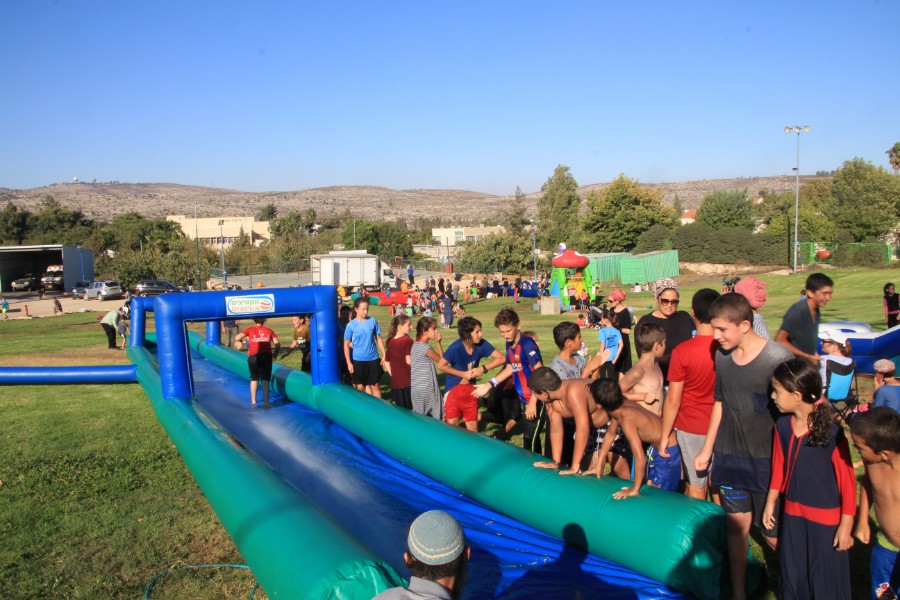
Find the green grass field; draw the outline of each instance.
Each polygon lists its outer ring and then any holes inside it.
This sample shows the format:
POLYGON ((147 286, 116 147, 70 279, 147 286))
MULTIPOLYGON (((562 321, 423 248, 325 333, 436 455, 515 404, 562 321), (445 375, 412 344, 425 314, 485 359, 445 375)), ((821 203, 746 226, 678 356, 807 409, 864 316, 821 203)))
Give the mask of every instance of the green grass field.
MULTIPOLYGON (((173 566, 218 563, 239 563, 243 561, 159 424, 142 389, 136 385, 26 386, 0 388, 0 521, 0 596, 18 598, 81 598, 138 597, 156 575, 173 566)), ((58 317, 0 322, 0 364, 7 366, 126 364, 125 352, 106 350, 106 340, 93 312, 58 317)), ((835 297, 824 312, 824 321, 851 320, 867 322, 880 331, 884 326, 881 304, 881 287, 893 272, 882 270, 829 271, 836 283, 835 297)), ((175 571, 157 583, 152 598, 237 598, 249 596, 255 582, 250 571, 229 568, 175 571)), ((804 277, 765 276, 771 300, 762 312, 774 333, 787 306, 798 298, 804 277)), ((535 331, 547 363, 555 354, 551 330, 562 319, 574 319, 576 315, 542 316, 531 308, 530 299, 517 305, 525 330, 535 331)), ((467 305, 467 313, 483 321, 487 339, 502 349, 502 341, 491 324, 498 309, 514 305, 511 299, 496 299, 467 305)), ((869 549, 857 546, 851 552, 855 597, 865 597, 869 549)), ((682 298, 703 287, 720 288, 720 278, 683 278, 682 298)), ((649 311, 651 294, 629 294, 628 302, 639 316, 649 311)), ((282 317, 269 323, 280 334, 289 337, 290 321, 282 317)), ((386 332, 389 321, 387 308, 371 308, 386 332)), ((859 381, 863 399, 871 398, 871 383, 865 377, 859 381)), ((285 363, 299 367, 300 354, 291 354, 285 363)), ((596 349, 597 341, 587 334, 587 344, 596 349)), ((758 597, 775 597, 769 588, 758 597)), ((456 337, 448 331, 445 347, 456 337)), ((386 379, 382 388, 386 399, 389 395, 386 379)))

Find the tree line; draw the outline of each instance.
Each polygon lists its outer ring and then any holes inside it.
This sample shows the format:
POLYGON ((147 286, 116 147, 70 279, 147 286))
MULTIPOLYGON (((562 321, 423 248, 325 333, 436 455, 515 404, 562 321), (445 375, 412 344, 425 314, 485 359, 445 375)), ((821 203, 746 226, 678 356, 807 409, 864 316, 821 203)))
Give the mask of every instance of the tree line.
MULTIPOLYGON (((578 194, 578 184, 568 166, 559 165, 543 185, 537 206, 532 208, 519 187, 505 209, 494 217, 480 220, 487 225, 504 225, 505 232, 465 244, 456 256, 457 270, 482 273, 543 271, 550 265, 540 258, 535 266, 533 247, 553 251, 560 243, 584 253, 607 252, 645 252, 677 248, 683 260, 769 264, 790 264, 795 200, 794 193, 777 194, 769 190, 759 190, 751 199, 748 190, 717 190, 703 197, 694 224, 680 225, 681 203, 677 195, 672 206, 663 205, 661 188, 643 185, 622 173, 603 190, 591 190, 584 199, 578 194)), ((107 221, 91 221, 79 210, 69 210, 47 195, 36 212, 20 209, 10 201, 0 212, 0 245, 63 243, 94 250, 97 277, 118 279, 129 288, 141 278, 165 278, 182 285, 205 281, 220 267, 219 248, 189 240, 174 222, 128 213, 107 221)), ((365 249, 389 261, 395 257, 414 258, 413 244, 434 244, 430 230, 435 227, 466 224, 437 218, 408 220, 402 215, 376 221, 356 218, 349 210, 338 216, 318 220, 315 210, 280 212, 275 204, 265 205, 254 217, 259 221, 269 221, 270 238, 256 247, 244 231, 225 252, 226 270, 231 274, 302 271, 308 269, 309 255, 328 252, 340 244, 345 248, 365 249)), ((850 243, 855 242, 896 241, 900 198, 900 141, 888 152, 894 175, 858 157, 847 161, 830 176, 805 182, 800 189, 798 241, 850 243)))
MULTIPOLYGON (((681 225, 681 201, 676 197, 672 206, 662 205, 663 189, 644 185, 622 173, 603 190, 592 190, 583 201, 577 191, 579 187, 568 166, 559 165, 542 187, 535 214, 535 231, 531 231, 523 196, 519 189, 500 219, 507 232, 467 244, 456 260, 461 270, 481 272, 529 272, 532 268, 532 236, 536 237, 538 249, 555 250, 560 242, 583 253, 616 252, 640 253, 677 248, 681 260, 710 262, 784 265, 791 264, 796 193, 777 194, 764 188, 751 197, 748 190, 717 190, 703 197, 693 224, 681 225)), ((900 177, 857 157, 847 161, 829 177, 803 183, 799 192, 798 241, 847 243, 862 242, 896 242, 900 220, 900 177)), ((860 264, 877 264, 878 251, 859 254, 860 264)))

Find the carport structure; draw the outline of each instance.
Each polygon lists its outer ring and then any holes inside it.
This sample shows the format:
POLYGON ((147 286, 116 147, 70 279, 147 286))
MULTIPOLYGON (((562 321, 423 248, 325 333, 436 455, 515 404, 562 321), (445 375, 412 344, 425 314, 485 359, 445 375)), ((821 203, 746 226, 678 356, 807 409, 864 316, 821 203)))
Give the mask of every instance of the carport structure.
POLYGON ((39 279, 49 265, 64 265, 64 290, 71 290, 77 281, 94 279, 94 251, 80 247, 61 244, 47 244, 45 245, 11 246, 0 246, 0 292, 10 292, 12 281, 30 272, 39 279))

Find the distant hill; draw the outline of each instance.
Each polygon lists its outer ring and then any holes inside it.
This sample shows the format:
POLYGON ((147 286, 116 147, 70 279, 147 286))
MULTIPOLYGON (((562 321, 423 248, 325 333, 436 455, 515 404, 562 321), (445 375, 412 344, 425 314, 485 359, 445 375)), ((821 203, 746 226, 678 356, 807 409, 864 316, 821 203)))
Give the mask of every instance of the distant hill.
MULTIPOLYGON (((475 223, 495 215, 506 206, 509 196, 500 196, 465 190, 399 190, 369 186, 338 186, 279 192, 243 192, 234 190, 164 183, 61 183, 25 190, 0 188, 0 204, 11 201, 20 208, 36 212, 44 196, 51 195, 68 209, 80 209, 89 219, 108 220, 125 213, 135 212, 151 219, 180 214, 191 216, 196 212, 201 217, 224 215, 254 215, 264 206, 274 203, 281 215, 293 210, 314 209, 320 219, 339 215, 347 211, 361 218, 382 219, 437 217, 462 223, 475 223)), ((795 178, 788 176, 710 180, 647 185, 663 188, 665 204, 671 204, 677 194, 685 210, 698 207, 703 196, 712 191, 723 189, 747 189, 749 194, 756 195, 760 190, 768 189, 781 193, 794 190, 795 178)), ((591 190, 605 188, 606 183, 581 186, 578 192, 584 199, 591 190)), ((526 195, 533 211, 540 196, 540 191, 526 195)), ((816 177, 800 177, 804 182, 816 177)))

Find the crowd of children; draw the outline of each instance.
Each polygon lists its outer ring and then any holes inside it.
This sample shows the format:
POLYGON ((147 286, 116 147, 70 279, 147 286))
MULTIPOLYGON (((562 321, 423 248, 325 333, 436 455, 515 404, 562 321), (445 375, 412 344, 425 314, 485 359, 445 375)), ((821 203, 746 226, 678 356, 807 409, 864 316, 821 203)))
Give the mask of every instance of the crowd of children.
POLYGON ((814 365, 806 354, 758 334, 753 306, 744 294, 701 289, 690 301, 695 335, 667 353, 665 328, 651 320, 635 327, 634 336, 640 359, 628 369, 616 368, 623 351, 620 318, 625 311, 600 310, 597 354, 586 354, 580 325, 567 319, 552 330, 559 353, 547 367, 534 335, 522 330, 520 316, 511 308, 500 309, 492 323, 506 344, 503 353, 484 339, 479 320, 468 316, 458 319, 458 338, 444 351, 438 320, 421 316, 411 339, 412 319, 408 313, 393 316, 386 349, 381 345, 378 324, 368 316, 368 300, 355 301, 355 317, 344 332, 346 364, 356 386, 378 396, 379 348, 391 380, 392 398, 398 406, 478 432, 478 421, 485 417, 500 423, 499 438, 509 434, 524 414, 523 446, 539 455, 535 467, 557 469, 560 475, 592 474, 600 478, 608 465, 615 476, 632 481, 613 495, 619 500, 639 495, 644 484, 718 502, 726 513, 728 562, 731 598, 744 598, 749 534, 753 528, 780 558, 780 598, 850 598, 850 570, 847 550, 857 541, 875 541, 872 559, 872 589, 897 591, 900 575, 897 548, 900 543, 900 478, 897 454, 900 450, 900 416, 896 411, 900 387, 893 364, 880 360, 875 408, 855 416, 849 430, 867 471, 858 502, 848 439, 822 393, 827 362, 845 362, 851 351, 845 335, 836 330, 822 333, 824 356, 814 365), (868 514, 873 505, 881 529, 872 537, 868 514), (659 365, 664 354, 669 356, 667 382, 659 365), (447 374, 443 396, 438 385, 437 371, 447 374), (479 415, 478 398, 485 398, 489 410, 479 415))

